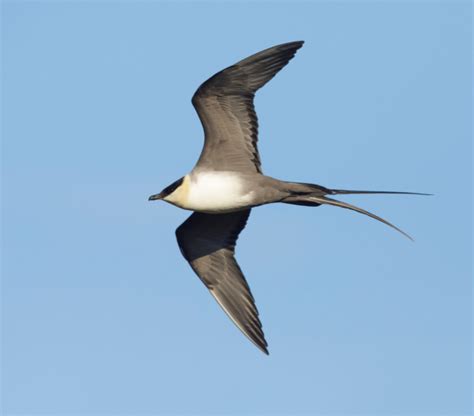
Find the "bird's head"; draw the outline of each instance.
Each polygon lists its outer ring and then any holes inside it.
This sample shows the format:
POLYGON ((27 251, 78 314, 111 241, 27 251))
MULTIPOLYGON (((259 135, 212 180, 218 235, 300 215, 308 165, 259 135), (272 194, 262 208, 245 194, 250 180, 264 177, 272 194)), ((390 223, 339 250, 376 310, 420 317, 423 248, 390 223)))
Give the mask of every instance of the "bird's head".
POLYGON ((162 199, 166 201, 170 196, 182 186, 185 179, 185 177, 182 177, 168 186, 163 189, 160 193, 152 195, 148 198, 149 201, 156 200, 160 200, 162 199))

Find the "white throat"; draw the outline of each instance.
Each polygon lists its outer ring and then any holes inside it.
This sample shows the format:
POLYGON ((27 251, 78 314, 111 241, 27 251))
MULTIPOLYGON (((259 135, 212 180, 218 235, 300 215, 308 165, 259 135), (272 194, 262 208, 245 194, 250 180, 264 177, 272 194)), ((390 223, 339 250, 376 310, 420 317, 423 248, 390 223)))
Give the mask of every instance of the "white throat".
POLYGON ((230 212, 239 210, 251 205, 252 193, 245 191, 244 183, 237 173, 233 172, 202 172, 189 174, 185 176, 181 185, 173 192, 164 198, 164 200, 181 208, 199 212, 218 213, 230 212))

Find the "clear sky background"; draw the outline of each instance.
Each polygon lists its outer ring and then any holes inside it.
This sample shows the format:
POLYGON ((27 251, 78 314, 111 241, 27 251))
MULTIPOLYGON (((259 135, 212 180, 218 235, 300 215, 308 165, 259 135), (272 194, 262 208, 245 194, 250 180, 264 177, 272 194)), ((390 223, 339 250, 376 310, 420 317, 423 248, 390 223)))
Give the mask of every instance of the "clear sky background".
POLYGON ((421 2, 49 2, 4 1, 2 6, 3 86, 3 198, 2 365, 4 414, 119 415, 300 415, 466 415, 471 413, 471 195, 472 189, 471 150, 471 3, 467 1, 421 2), (312 208, 276 205, 254 209, 236 253, 258 303, 271 356, 263 355, 233 326, 179 253, 173 230, 190 214, 165 203, 150 203, 147 198, 192 169, 202 146, 202 128, 189 100, 199 84, 217 71, 253 53, 276 44, 301 39, 307 42, 291 63, 257 94, 256 105, 260 120, 260 149, 265 173, 282 179, 312 182, 329 187, 430 192, 436 196, 352 196, 344 199, 378 213, 413 235, 415 243, 367 217, 332 207, 312 208))

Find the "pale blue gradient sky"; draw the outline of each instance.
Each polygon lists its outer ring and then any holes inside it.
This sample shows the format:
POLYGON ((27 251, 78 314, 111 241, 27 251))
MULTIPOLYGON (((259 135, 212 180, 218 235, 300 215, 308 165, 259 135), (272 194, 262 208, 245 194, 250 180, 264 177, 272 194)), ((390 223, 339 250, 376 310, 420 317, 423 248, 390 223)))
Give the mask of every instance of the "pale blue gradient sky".
POLYGON ((263 415, 287 414, 456 415, 470 414, 471 396, 471 106, 471 3, 458 1, 432 2, 224 2, 42 2, 8 1, 3 2, 3 270, 2 405, 4 414, 263 415), (294 60, 258 94, 256 102, 260 120, 260 147, 265 173, 283 179, 312 182, 331 187, 434 192, 434 197, 384 196, 353 196, 345 199, 381 214, 414 236, 416 243, 365 217, 332 207, 308 208, 277 205, 255 209, 239 242, 238 256, 258 304, 272 355, 265 357, 232 325, 179 254, 173 231, 189 214, 164 203, 149 203, 146 199, 191 169, 202 146, 202 129, 189 100, 199 84, 216 71, 273 44, 301 39, 307 41, 294 60))

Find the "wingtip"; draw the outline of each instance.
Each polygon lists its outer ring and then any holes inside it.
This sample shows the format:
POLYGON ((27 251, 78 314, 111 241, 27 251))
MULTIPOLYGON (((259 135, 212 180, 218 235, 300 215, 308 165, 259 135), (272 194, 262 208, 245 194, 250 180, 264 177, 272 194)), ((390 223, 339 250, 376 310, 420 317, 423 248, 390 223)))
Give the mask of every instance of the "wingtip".
POLYGON ((267 50, 292 51, 293 53, 297 53, 295 52, 302 47, 305 41, 301 40, 296 40, 298 41, 293 41, 287 42, 280 44, 275 45, 266 49, 267 50))
POLYGON ((264 354, 269 355, 268 344, 262 331, 262 339, 257 342, 256 341, 256 340, 253 341, 256 345, 264 354))
POLYGON ((282 47, 286 47, 298 49, 302 47, 305 42, 304 40, 296 40, 298 41, 293 41, 285 43, 280 45, 282 47))
MULTIPOLYGON (((239 328, 243 333, 258 349, 264 353, 264 354, 269 355, 268 344, 263 334, 263 332, 262 331, 261 336, 257 337, 252 336, 252 334, 244 331, 237 325, 239 328)), ((234 323, 236 323, 235 320, 234 323)))
POLYGON ((300 49, 304 44, 306 42, 302 40, 301 41, 297 41, 295 42, 296 50, 300 49))
POLYGON ((270 354, 268 349, 266 345, 258 345, 258 347, 265 355, 269 356, 270 354))

